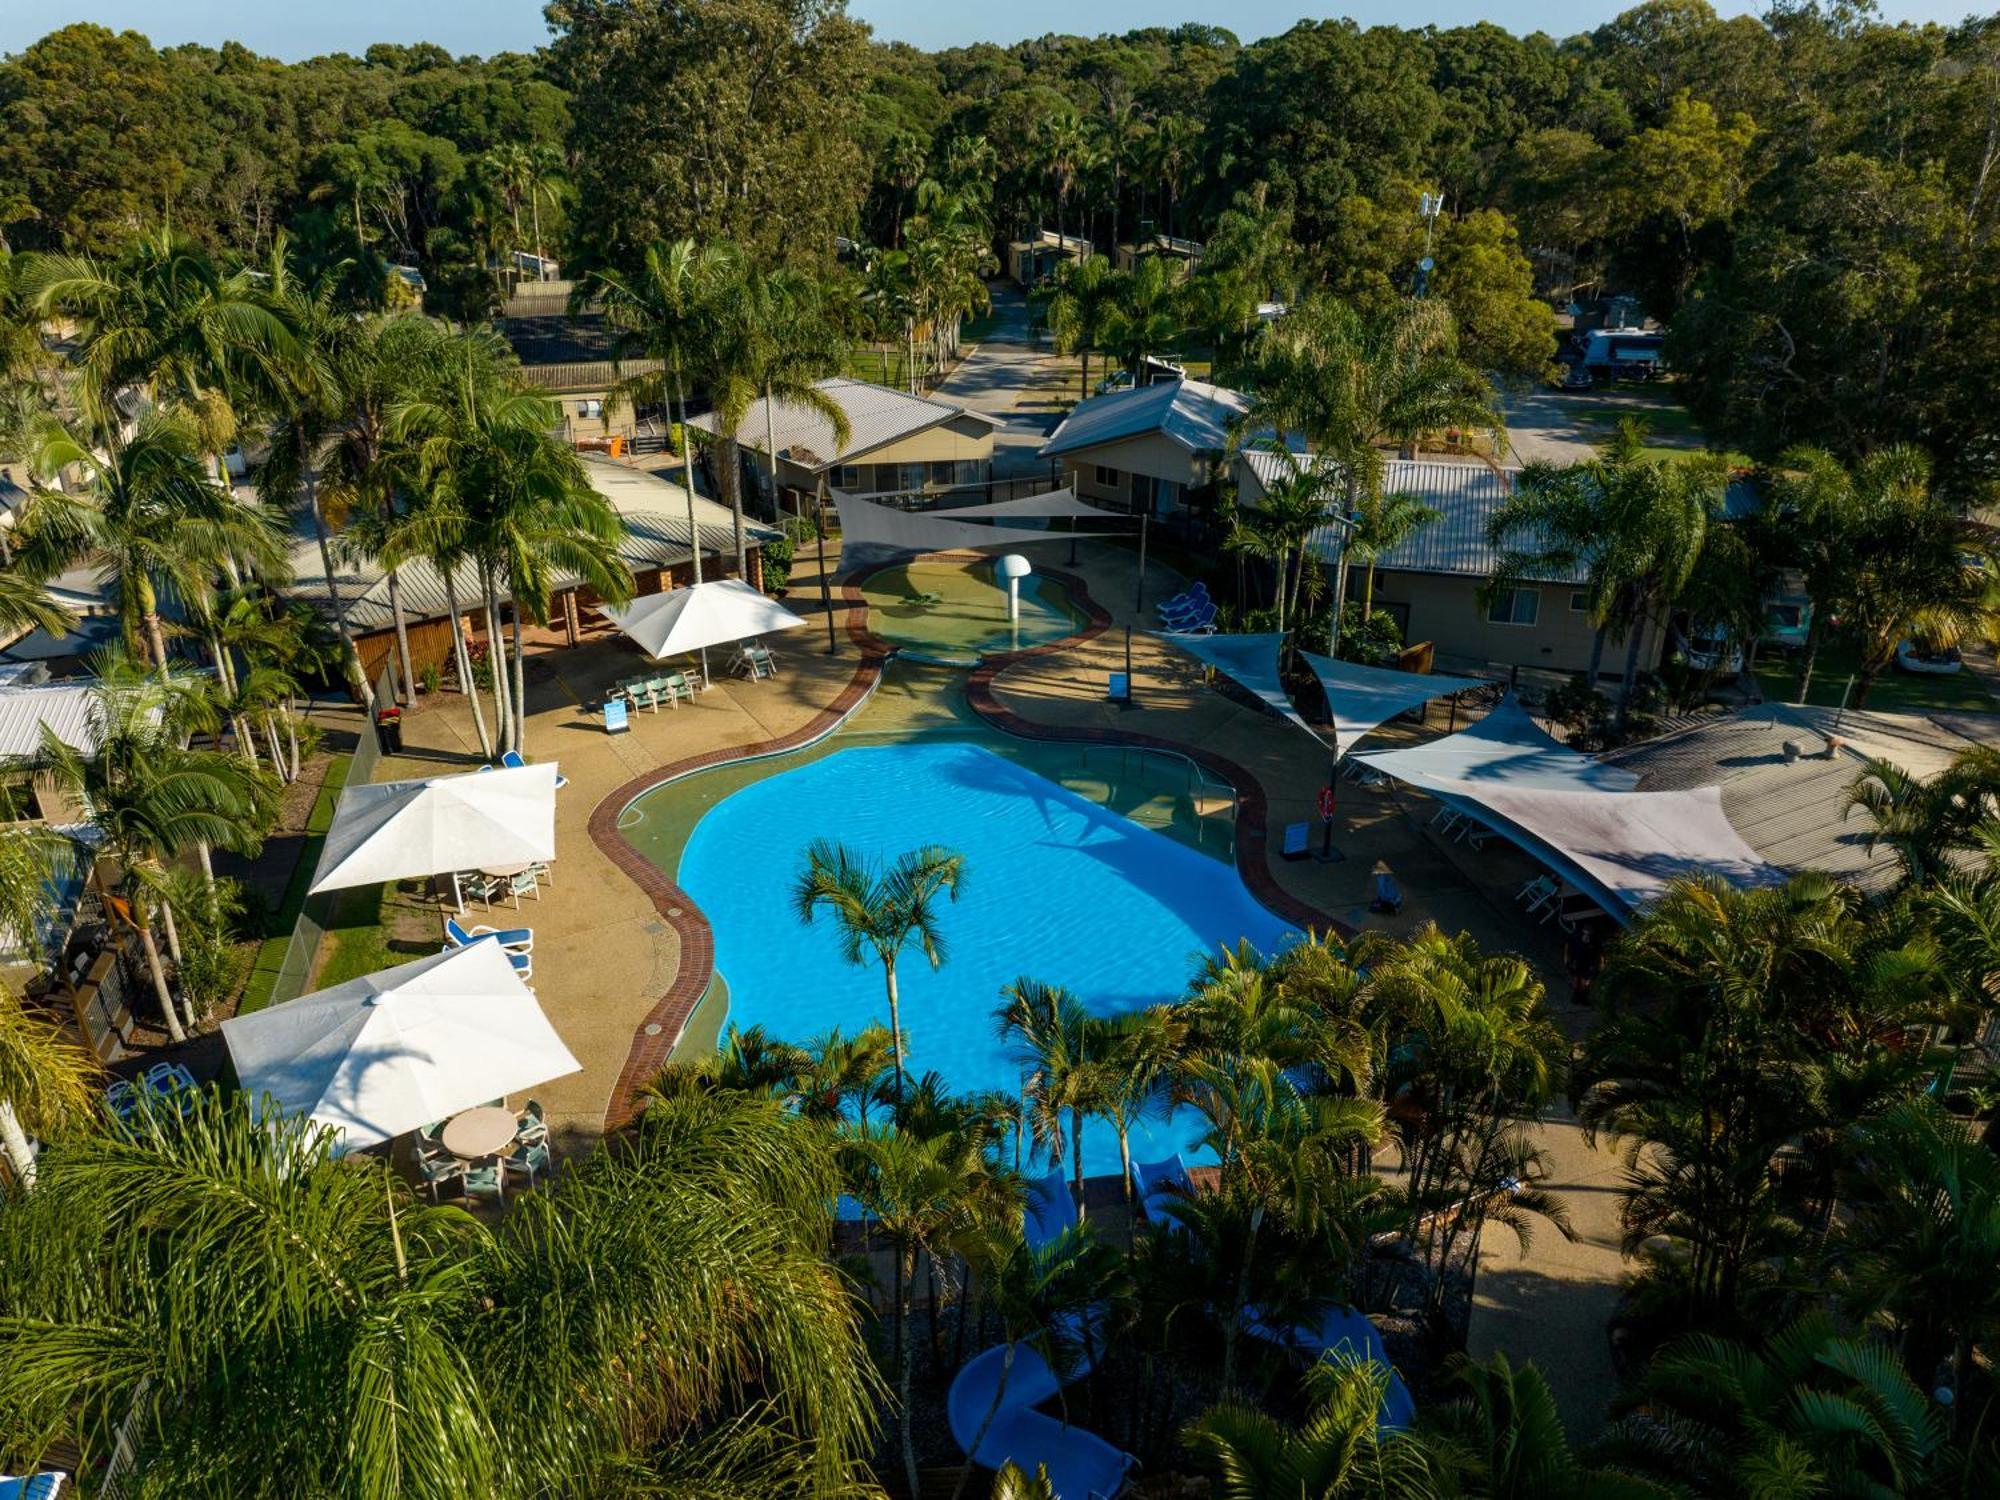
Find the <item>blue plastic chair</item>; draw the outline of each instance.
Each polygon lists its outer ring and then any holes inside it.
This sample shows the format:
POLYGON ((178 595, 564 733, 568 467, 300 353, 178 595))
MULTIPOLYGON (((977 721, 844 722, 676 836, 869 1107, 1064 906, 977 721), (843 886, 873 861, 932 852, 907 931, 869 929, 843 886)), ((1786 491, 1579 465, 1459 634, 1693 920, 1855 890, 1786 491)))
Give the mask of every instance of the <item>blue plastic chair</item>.
POLYGON ((43 1471, 33 1475, 22 1477, 0 1476, 0 1500, 56 1500, 67 1476, 57 1471, 43 1471))
MULTIPOLYGON (((528 764, 517 750, 509 750, 503 753, 501 761, 502 766, 509 769, 525 768, 528 764)), ((558 771, 555 784, 559 791, 568 784, 568 779, 558 771)))

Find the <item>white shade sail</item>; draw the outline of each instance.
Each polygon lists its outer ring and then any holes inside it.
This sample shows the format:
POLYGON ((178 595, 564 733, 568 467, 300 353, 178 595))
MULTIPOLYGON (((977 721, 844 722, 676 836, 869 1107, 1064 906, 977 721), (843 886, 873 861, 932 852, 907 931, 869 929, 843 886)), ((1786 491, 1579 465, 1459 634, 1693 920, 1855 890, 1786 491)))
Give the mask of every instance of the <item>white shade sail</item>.
POLYGON ((1603 764, 1566 748, 1537 726, 1511 695, 1487 715, 1464 730, 1415 747, 1357 753, 1355 759, 1422 789, 1480 794, 1492 786, 1531 787, 1546 790, 1632 791, 1640 779, 1632 772, 1603 764))
POLYGON ((315 892, 478 868, 549 860, 555 857, 554 823, 557 765, 551 762, 493 771, 346 787, 341 794, 311 888, 315 892))
POLYGON ((1043 519, 1066 518, 1128 521, 1133 518, 1128 514, 1091 505, 1078 499, 1070 488, 1064 488, 1028 496, 922 513, 954 519, 1043 519))
POLYGON ((496 941, 482 941, 361 978, 228 1021, 221 1028, 242 1090, 286 1114, 304 1114, 341 1132, 343 1150, 369 1147, 469 1108, 581 1070, 496 941))
POLYGON ((1697 875, 1716 876, 1738 885, 1758 885, 1783 879, 1783 872, 1770 865, 1742 838, 1724 813, 1720 788, 1714 787, 1660 792, 1553 791, 1522 787, 1483 788, 1475 798, 1482 810, 1501 819, 1495 828, 1587 890, 1594 884, 1629 910, 1657 898, 1674 879, 1697 875))
POLYGON ((1300 653, 1325 691, 1334 728, 1336 748, 1343 753, 1380 724, 1430 699, 1486 685, 1479 680, 1372 667, 1313 653, 1300 653))
POLYGON ((1319 736, 1293 705, 1284 688, 1279 671, 1280 653, 1284 636, 1277 632, 1248 634, 1193 636, 1162 634, 1158 637, 1208 666, 1223 673, 1283 717, 1318 740, 1319 736))
POLYGON ((671 657, 807 624, 804 619, 739 579, 726 579, 641 597, 620 608, 600 607, 600 612, 653 657, 671 657))
MULTIPOLYGON (((907 511, 836 491, 833 498, 840 518, 843 560, 851 565, 928 553, 999 546, 1011 547, 1034 541, 1085 538, 1108 533, 1060 531, 1026 527, 988 524, 963 518, 983 515, 990 518, 1078 515, 1073 498, 1061 509, 1056 495, 1025 497, 1026 510, 982 506, 930 511, 907 511)), ((1109 519, 1129 519, 1092 511, 1109 519)), ((998 502, 999 507, 1012 507, 1016 502, 998 502)))

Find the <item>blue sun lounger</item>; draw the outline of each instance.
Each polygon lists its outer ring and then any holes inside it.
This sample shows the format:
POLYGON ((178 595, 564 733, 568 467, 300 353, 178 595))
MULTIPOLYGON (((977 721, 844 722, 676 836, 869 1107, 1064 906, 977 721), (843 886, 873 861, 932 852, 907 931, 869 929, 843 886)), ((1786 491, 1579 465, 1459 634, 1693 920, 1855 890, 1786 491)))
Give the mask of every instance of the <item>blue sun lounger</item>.
MULTIPOLYGON (((528 764, 518 750, 508 750, 502 754, 501 763, 503 767, 511 769, 525 768, 528 764)), ((558 771, 555 784, 558 791, 569 784, 568 779, 558 771)))
MULTIPOLYGON (((979 1464, 993 1470, 1011 1461, 1030 1474, 1045 1465, 1058 1500, 1089 1500, 1116 1495, 1137 1460, 1095 1434, 1066 1424, 1034 1408, 1058 1394, 1061 1383, 1037 1350, 1017 1344, 1004 1390, 998 1389, 1007 1346, 998 1345, 971 1358, 955 1378, 948 1394, 948 1418, 955 1441, 979 1464), (1000 1394, 1000 1409, 992 1408, 996 1391, 1000 1394), (971 1450, 977 1435, 977 1453, 971 1450)), ((1072 1380, 1089 1372, 1086 1356, 1069 1372, 1072 1380)))

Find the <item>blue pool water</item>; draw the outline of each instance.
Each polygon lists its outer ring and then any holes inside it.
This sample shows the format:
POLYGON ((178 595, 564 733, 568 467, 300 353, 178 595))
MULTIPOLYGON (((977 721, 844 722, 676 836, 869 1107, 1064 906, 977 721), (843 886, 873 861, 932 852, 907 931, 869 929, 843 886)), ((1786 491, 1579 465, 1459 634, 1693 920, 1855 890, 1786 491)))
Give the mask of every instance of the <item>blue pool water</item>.
MULTIPOLYGON (((1019 1090, 1021 1068, 994 1034, 1001 987, 1023 975, 1066 986, 1095 1012, 1107 1014, 1181 996, 1198 957, 1244 937, 1268 952, 1292 929, 1252 898, 1234 869, 1091 802, 974 744, 918 743, 845 750, 751 784, 720 802, 695 827, 681 858, 678 879, 714 924, 718 968, 729 987, 729 1023, 801 1043, 837 1025, 849 1034, 871 1020, 888 1021, 880 968, 845 965, 829 918, 801 927, 789 894, 808 842, 822 835, 884 860, 926 843, 941 843, 966 855, 967 876, 959 899, 940 908, 947 962, 934 972, 918 952, 905 953, 898 967, 908 1066, 914 1075, 936 1069, 955 1090, 1019 1090)), ((1134 1130, 1134 1159, 1155 1159, 1190 1145, 1199 1122, 1184 1113, 1134 1130)), ((1116 1174, 1119 1154, 1111 1126, 1093 1121, 1084 1130, 1085 1171, 1116 1174)))

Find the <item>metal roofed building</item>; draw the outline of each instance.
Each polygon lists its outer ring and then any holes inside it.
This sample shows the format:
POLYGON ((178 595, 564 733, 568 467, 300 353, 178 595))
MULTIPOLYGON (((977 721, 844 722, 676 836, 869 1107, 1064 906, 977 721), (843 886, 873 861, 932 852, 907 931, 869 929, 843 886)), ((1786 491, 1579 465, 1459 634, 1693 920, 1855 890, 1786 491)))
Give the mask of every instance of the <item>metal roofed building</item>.
MULTIPOLYGON (((620 512, 626 532, 618 550, 633 572, 640 595, 689 582, 692 558, 686 490, 657 474, 587 457, 583 463, 594 487, 620 512)), ((345 556, 337 538, 332 541, 336 588, 343 600, 364 666, 372 681, 392 655, 394 618, 385 572, 373 561, 345 556)), ((398 569, 398 587, 410 637, 412 661, 420 672, 426 663, 442 665, 451 654, 450 601, 442 571, 421 559, 398 569)), ((308 520, 300 518, 290 550, 293 579, 284 591, 331 618, 333 611, 319 549, 308 520)), ((693 502, 705 580, 731 573, 735 542, 731 510, 698 495, 693 502)), ((554 619, 581 627, 596 598, 570 574, 556 571, 554 619)), ((460 567, 453 581, 458 609, 476 637, 485 634, 477 575, 469 564, 460 567)), ((751 582, 761 580, 760 547, 778 533, 753 521, 747 526, 751 582)))
MULTIPOLYGON (((760 494, 771 499, 772 467, 768 450, 775 447, 778 500, 787 511, 814 502, 822 480, 847 493, 869 495, 930 493, 985 484, 990 478, 995 430, 1004 425, 999 419, 947 399, 917 396, 875 383, 840 377, 818 381, 815 386, 845 413, 851 434, 844 445, 836 443, 832 423, 818 410, 785 400, 753 402, 735 432, 739 450, 760 494)), ((719 430, 715 413, 691 418, 689 426, 712 435, 719 430)))
POLYGON ((1191 493, 1212 487, 1221 471, 1234 427, 1249 413, 1248 399, 1232 389, 1200 381, 1183 379, 1118 390, 1082 402, 1058 425, 1038 452, 1042 458, 1062 461, 1077 496, 1097 505, 1160 517, 1187 510, 1191 493))
POLYGON ((1867 850, 1868 820, 1861 813, 1845 816, 1845 791, 1860 776, 1864 757, 1850 746, 1833 752, 1809 720, 1780 705, 1767 705, 1718 716, 1696 725, 1600 756, 1600 760, 1640 775, 1638 791, 1669 791, 1714 786, 1721 788, 1724 813, 1743 839, 1768 862, 1789 872, 1822 870, 1873 895, 1890 888, 1900 873, 1890 849, 1867 850), (1786 755, 1787 742, 1804 751, 1795 758, 1786 755))
POLYGON ((523 382, 555 399, 560 407, 563 439, 572 444, 607 444, 613 437, 630 438, 637 429, 637 417, 628 402, 607 414, 606 399, 619 378, 660 369, 658 360, 613 360, 616 333, 600 309, 586 305, 572 315, 569 306, 575 283, 564 280, 522 280, 502 306, 500 329, 522 363, 523 382))

